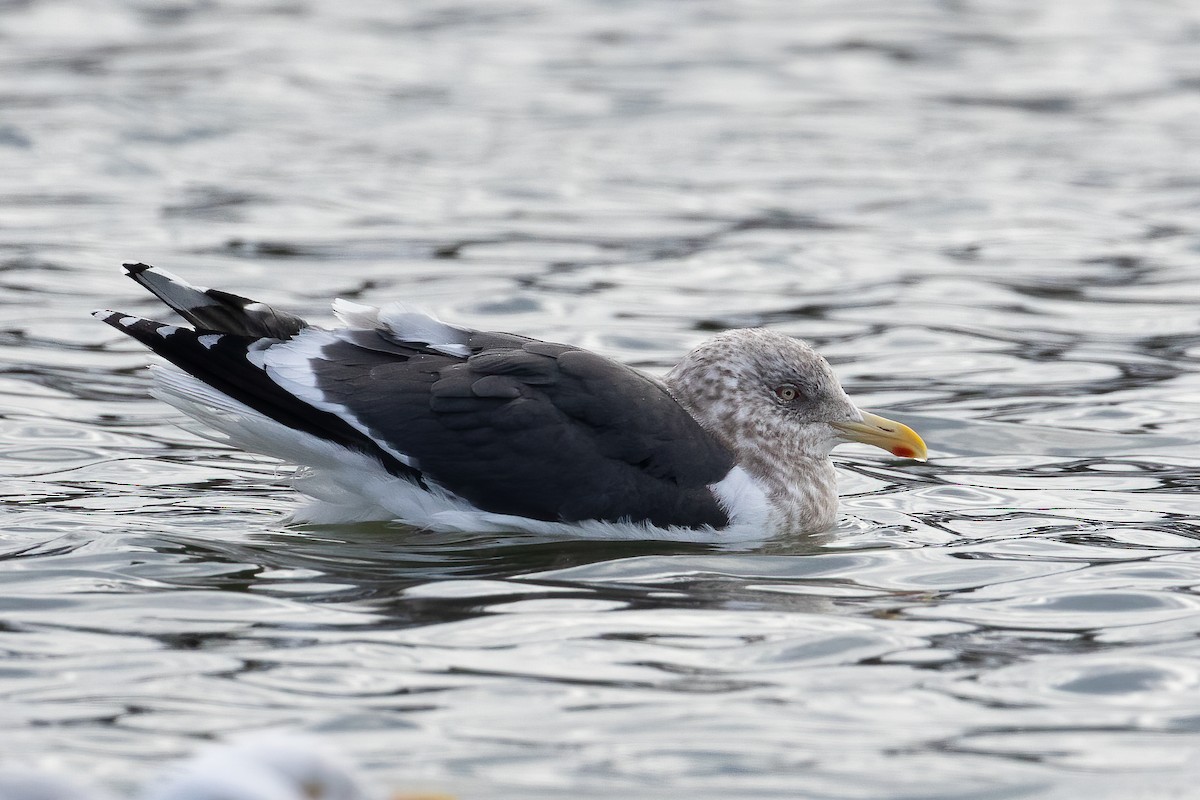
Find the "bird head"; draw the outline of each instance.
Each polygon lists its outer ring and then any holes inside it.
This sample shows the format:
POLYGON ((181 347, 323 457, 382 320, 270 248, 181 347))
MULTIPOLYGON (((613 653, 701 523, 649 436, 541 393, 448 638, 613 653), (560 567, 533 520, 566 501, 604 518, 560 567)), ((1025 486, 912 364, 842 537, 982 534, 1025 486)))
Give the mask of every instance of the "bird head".
POLYGON ((836 445, 845 442, 859 442, 879 447, 899 457, 926 460, 926 445, 910 427, 859 409, 844 391, 828 362, 806 343, 767 329, 736 329, 717 335, 688 354, 667 376, 667 382, 675 396, 701 424, 736 451, 769 449, 783 454, 784 459, 825 458, 836 445))

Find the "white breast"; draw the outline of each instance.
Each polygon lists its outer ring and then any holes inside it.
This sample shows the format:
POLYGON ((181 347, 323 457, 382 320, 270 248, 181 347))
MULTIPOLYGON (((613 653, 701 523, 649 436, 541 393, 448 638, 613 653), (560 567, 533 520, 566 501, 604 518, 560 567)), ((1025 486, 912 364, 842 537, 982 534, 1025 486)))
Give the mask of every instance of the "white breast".
POLYGON ((762 483, 741 466, 735 466, 721 481, 709 487, 725 512, 730 518, 730 528, 743 528, 756 529, 766 532, 772 525, 773 507, 768 493, 762 483))

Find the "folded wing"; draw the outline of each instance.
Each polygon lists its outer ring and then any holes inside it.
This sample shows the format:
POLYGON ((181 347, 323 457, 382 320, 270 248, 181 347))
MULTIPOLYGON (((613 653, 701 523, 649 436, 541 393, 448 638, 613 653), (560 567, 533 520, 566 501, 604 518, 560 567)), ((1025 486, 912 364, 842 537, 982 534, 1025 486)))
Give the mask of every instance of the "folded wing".
POLYGON ((729 450, 702 428, 655 380, 617 362, 575 347, 452 326, 399 305, 376 309, 342 301, 334 308, 348 327, 326 330, 308 325, 298 317, 234 295, 190 286, 154 268, 135 264, 131 275, 195 325, 195 331, 107 311, 97 315, 218 391, 291 428, 375 456, 389 472, 424 485, 433 483, 486 511, 552 521, 645 521, 661 526, 724 526, 729 520, 707 486, 722 480, 734 464, 729 450))

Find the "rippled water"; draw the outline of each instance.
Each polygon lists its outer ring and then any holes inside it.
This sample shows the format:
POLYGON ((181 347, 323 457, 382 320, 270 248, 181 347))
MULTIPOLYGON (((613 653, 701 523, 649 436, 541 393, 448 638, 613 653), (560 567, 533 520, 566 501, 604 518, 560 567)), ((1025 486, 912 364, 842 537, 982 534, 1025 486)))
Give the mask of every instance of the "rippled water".
POLYGON ((1200 536, 1196 432, 1200 392, 1200 6, 1189 2, 710 2, 541 0, 470 3, 12 0, 0 3, 0 448, 5 476, 0 547, 0 704, 5 758, 76 772, 121 790, 212 736, 273 725, 316 731, 361 763, 377 787, 433 787, 467 798, 1185 798, 1200 779, 1200 536), (198 440, 147 394, 146 354, 85 315, 96 306, 157 313, 156 303, 118 273, 123 260, 143 260, 322 319, 330 297, 413 300, 452 320, 583 344, 657 370, 717 328, 764 324, 811 341, 829 356, 858 402, 913 424, 932 447, 925 466, 847 447, 840 457, 844 518, 831 536, 744 549, 419 534, 387 525, 287 530, 280 522, 295 501, 278 467, 198 440))

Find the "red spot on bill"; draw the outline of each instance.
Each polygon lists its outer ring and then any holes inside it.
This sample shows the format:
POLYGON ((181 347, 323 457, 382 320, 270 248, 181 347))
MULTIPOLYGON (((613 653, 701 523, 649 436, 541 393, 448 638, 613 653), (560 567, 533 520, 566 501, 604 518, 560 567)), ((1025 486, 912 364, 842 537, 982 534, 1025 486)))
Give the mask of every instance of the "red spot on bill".
POLYGON ((907 446, 901 445, 897 445, 891 449, 891 453, 896 456, 902 458, 914 458, 916 454, 915 450, 907 446))

